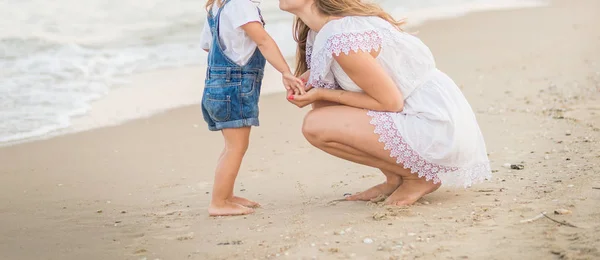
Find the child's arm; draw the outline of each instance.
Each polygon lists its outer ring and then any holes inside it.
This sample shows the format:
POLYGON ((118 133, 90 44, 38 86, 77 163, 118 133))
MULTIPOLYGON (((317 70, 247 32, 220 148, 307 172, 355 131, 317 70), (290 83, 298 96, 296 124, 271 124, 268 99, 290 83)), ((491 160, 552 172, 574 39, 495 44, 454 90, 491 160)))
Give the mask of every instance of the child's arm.
POLYGON ((268 62, 283 75, 283 81, 284 85, 288 91, 293 91, 296 95, 305 93, 304 86, 301 80, 293 76, 289 67, 276 43, 263 27, 263 25, 259 22, 251 22, 241 26, 241 27, 246 33, 257 45, 259 49, 268 62))

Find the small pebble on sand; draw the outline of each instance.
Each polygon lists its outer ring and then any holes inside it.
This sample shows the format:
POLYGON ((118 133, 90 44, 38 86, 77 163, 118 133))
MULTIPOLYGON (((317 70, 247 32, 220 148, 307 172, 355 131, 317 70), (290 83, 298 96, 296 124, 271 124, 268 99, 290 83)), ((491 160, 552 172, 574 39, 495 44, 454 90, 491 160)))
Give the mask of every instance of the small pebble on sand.
POLYGON ((373 239, 369 238, 365 238, 363 241, 363 243, 368 244, 372 244, 374 242, 373 239))
POLYGON ((517 170, 522 170, 526 167, 524 165, 520 164, 513 164, 509 167, 512 169, 517 170))
POLYGON ((558 209, 553 212, 557 215, 564 215, 571 214, 572 212, 572 211, 565 209, 558 209))

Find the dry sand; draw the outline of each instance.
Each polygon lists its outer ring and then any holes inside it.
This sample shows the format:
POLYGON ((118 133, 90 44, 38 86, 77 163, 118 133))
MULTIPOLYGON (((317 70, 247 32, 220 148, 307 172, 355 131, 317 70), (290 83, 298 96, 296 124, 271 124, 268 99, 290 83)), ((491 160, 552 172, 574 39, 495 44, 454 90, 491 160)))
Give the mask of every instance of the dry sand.
POLYGON ((192 106, 124 124, 0 149, 0 259, 260 259, 274 257, 297 259, 488 259, 600 259, 600 188, 600 134, 600 0, 565 1, 556 1, 549 7, 472 14, 458 19, 430 22, 420 27, 420 37, 431 46, 441 68, 457 81, 474 108, 485 136, 494 172, 493 180, 466 190, 443 188, 411 208, 387 209, 372 203, 340 203, 330 206, 327 201, 341 198, 344 193, 360 191, 383 180, 378 171, 330 157, 310 146, 299 133, 304 112, 286 103, 283 94, 265 96, 261 102, 263 126, 254 130, 251 145, 236 187, 237 194, 260 202, 265 206, 254 215, 228 218, 209 218, 206 211, 216 158, 222 146, 221 136, 206 130, 198 106, 192 106), (545 211, 550 218, 574 224, 576 228, 556 223, 545 217, 525 223, 520 222, 535 217, 545 211), (502 167, 507 163, 524 165, 524 170, 513 170, 502 167), (566 209, 571 214, 555 215, 556 209, 566 209))

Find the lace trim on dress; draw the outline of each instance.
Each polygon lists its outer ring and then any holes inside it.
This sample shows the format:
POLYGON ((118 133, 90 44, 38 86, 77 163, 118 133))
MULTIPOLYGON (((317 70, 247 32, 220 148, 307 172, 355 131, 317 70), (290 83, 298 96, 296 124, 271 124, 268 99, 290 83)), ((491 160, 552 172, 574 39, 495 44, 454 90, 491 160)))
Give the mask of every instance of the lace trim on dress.
POLYGON ((311 66, 311 65, 313 46, 308 44, 307 43, 305 53, 306 55, 305 60, 306 58, 307 69, 310 70, 311 66))
POLYGON ((385 150, 390 150, 390 156, 396 158, 396 162, 402 164, 405 169, 410 169, 411 173, 417 173, 420 178, 424 178, 429 181, 431 180, 435 183, 442 183, 446 185, 467 187, 485 180, 491 178, 491 172, 489 162, 483 162, 467 167, 451 167, 435 164, 428 161, 421 156, 407 144, 399 132, 391 116, 386 112, 381 112, 369 111, 368 115, 372 117, 371 124, 375 126, 375 133, 380 136, 379 141, 385 145, 385 150))
POLYGON ((341 89, 341 87, 335 82, 331 83, 321 80, 309 84, 315 88, 335 89, 341 89))
MULTIPOLYGON (((327 82, 324 80, 318 80, 316 81, 312 81, 312 83, 308 83, 313 87, 317 88, 336 89, 340 89, 339 85, 335 82, 331 83, 327 82)), ((310 64, 311 64, 313 47, 314 46, 306 44, 306 57, 307 69, 309 70, 311 69, 310 64)))
POLYGON ((316 54, 312 53, 313 49, 311 45, 311 54, 309 58, 307 54, 307 60, 310 59, 311 75, 309 80, 309 84, 316 86, 325 76, 328 72, 334 55, 338 56, 342 53, 348 55, 352 51, 356 52, 360 51, 369 52, 395 43, 401 41, 401 33, 395 28, 381 28, 377 29, 369 30, 359 32, 341 33, 330 36, 323 47, 317 50, 316 54))

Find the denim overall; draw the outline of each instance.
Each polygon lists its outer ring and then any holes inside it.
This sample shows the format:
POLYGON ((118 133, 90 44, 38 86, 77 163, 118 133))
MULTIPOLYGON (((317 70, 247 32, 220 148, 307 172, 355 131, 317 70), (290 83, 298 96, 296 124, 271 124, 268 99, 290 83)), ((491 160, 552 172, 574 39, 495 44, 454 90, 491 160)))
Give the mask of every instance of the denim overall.
POLYGON ((214 131, 218 131, 227 128, 239 128, 251 126, 259 126, 259 111, 258 104, 266 61, 257 47, 252 56, 244 66, 240 66, 234 62, 224 54, 223 47, 219 39, 219 19, 224 6, 230 2, 230 0, 225 0, 215 16, 209 11, 207 17, 210 27, 212 35, 212 44, 208 54, 208 67, 206 75, 205 86, 202 102, 202 110, 204 119, 208 124, 209 130, 214 131))

